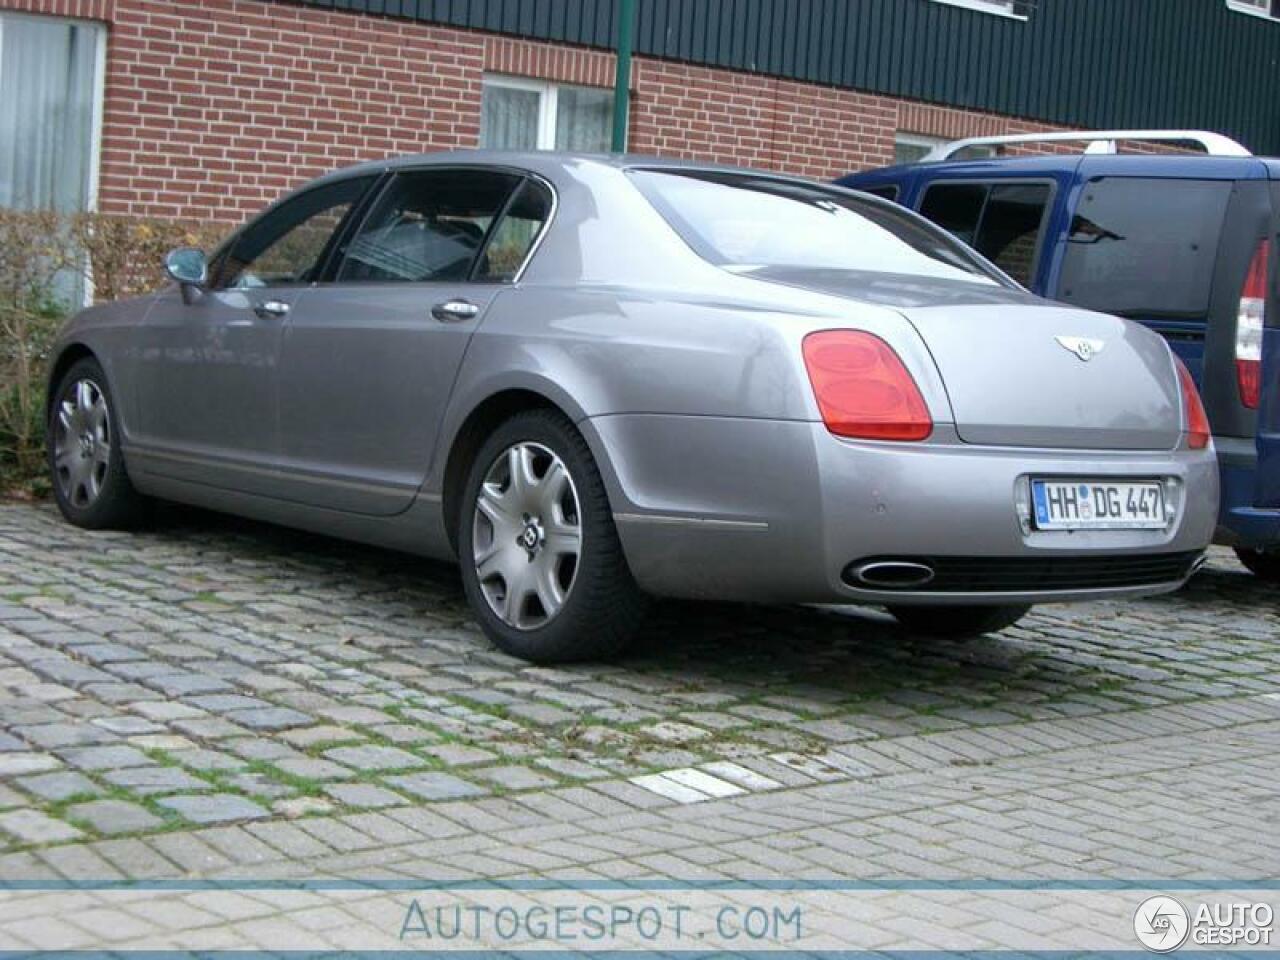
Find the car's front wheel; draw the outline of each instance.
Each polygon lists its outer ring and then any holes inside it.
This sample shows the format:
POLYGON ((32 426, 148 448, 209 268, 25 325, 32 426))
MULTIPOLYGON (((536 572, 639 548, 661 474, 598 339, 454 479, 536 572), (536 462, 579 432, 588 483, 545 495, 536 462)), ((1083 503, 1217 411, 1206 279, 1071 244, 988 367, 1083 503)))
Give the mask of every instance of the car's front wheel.
POLYGON ((621 653, 639 626, 646 603, 627 566, 612 517, 603 481, 583 438, 566 418, 548 409, 520 413, 501 425, 486 441, 475 458, 465 490, 458 542, 465 591, 486 634, 504 651, 526 660, 545 663, 604 658, 621 653))
POLYGON ((1237 548, 1235 552, 1243 565, 1259 578, 1270 583, 1280 583, 1280 549, 1242 548, 1237 548))
POLYGON ((47 433, 47 450, 53 491, 61 513, 71 524, 90 529, 131 527, 145 515, 146 501, 133 487, 125 468, 114 401, 103 370, 96 360, 86 357, 72 365, 59 381, 50 409, 47 433))
POLYGON ((999 631, 1015 624, 1031 610, 1030 605, 1006 605, 996 606, 890 606, 888 611, 912 634, 960 639, 978 636, 999 631))

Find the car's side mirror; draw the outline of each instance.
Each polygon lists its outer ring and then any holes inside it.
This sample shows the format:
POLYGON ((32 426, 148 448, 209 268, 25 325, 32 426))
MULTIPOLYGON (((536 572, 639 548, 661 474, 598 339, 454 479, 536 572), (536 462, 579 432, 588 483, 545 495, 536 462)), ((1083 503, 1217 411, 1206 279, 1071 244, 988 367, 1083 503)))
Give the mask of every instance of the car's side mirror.
POLYGON ((204 287, 208 281, 208 264, 203 252, 198 249, 185 247, 172 250, 166 255, 164 263, 166 274, 181 286, 184 301, 190 302, 195 291, 204 287))

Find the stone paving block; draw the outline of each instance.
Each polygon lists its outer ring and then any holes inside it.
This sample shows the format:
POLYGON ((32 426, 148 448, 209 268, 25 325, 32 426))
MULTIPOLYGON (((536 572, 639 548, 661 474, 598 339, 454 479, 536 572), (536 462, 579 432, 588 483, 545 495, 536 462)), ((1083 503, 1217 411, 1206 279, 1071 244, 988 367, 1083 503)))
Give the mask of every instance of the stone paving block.
POLYGON ((142 806, 117 800, 106 799, 77 804, 66 809, 67 819, 87 822, 99 833, 110 835, 141 832, 155 829, 163 824, 163 820, 142 806))
POLYGON ((155 762, 145 754, 131 746, 119 745, 115 746, 89 747, 60 751, 59 755, 70 765, 83 770, 93 771, 114 770, 151 765, 155 762))
POLYGON ((506 707, 507 713, 514 718, 525 721, 539 727, 551 727, 565 725, 573 722, 576 716, 574 713, 551 705, 539 703, 526 703, 516 702, 506 707))
POLYGON ((140 796, 145 796, 182 791, 203 790, 211 789, 210 784, 193 776, 180 768, 152 765, 153 766, 106 770, 101 773, 102 778, 114 786, 123 788, 140 796))
POLYGON ((92 780, 80 773, 72 771, 57 771, 49 773, 21 778, 15 782, 17 786, 31 794, 47 801, 56 802, 64 801, 76 796, 100 795, 101 789, 92 780))
POLYGON ((56 769, 63 765, 59 759, 48 754, 27 752, 25 753, 10 753, 0 754, 0 778, 14 777, 56 769))
POLYGON ((329 724, 286 730, 279 735, 280 739, 296 747, 304 749, 329 744, 334 744, 366 740, 365 736, 349 727, 329 724))
POLYGON ((185 819, 198 824, 209 824, 260 819, 270 815, 262 807, 242 796, 222 793, 202 795, 182 795, 159 798, 155 803, 177 813, 185 819))
POLYGON ((266 707, 253 709, 232 711, 226 714, 226 719, 240 726, 256 731, 276 731, 313 724, 316 720, 309 715, 293 709, 282 707, 266 707))
POLYGON ((422 748, 422 753, 434 757, 449 767, 463 767, 493 762, 498 756, 493 751, 477 747, 453 743, 442 743, 428 746, 422 748))
POLYGON ((372 809, 403 805, 408 802, 405 797, 390 790, 368 783, 337 783, 325 787, 325 793, 344 806, 372 809))
POLYGON ((538 772, 528 767, 513 765, 511 766, 495 766, 469 769, 467 774, 507 790, 530 790, 553 786, 557 782, 554 778, 538 772))
POLYGON ((349 768, 325 759, 305 756, 285 757, 270 762, 275 767, 287 774, 312 780, 326 781, 349 778, 355 775, 349 768))
POLYGON ((482 787, 446 773, 438 772, 426 772, 388 777, 387 781, 391 786, 428 801, 455 799, 482 795, 489 792, 482 787))
POLYGON ((360 771, 377 771, 414 768, 427 765, 422 758, 401 749, 393 747, 372 745, 360 745, 335 748, 325 751, 324 757, 329 760, 360 771))
POLYGON ((118 735, 91 724, 81 723, 53 723, 44 725, 17 727, 14 731, 22 738, 37 747, 47 749, 55 749, 107 743, 118 739, 118 735))
POLYGON ((55 819, 39 811, 28 809, 21 809, 0 813, 0 830, 23 843, 39 844, 63 842, 78 839, 83 836, 82 831, 63 821, 55 819))

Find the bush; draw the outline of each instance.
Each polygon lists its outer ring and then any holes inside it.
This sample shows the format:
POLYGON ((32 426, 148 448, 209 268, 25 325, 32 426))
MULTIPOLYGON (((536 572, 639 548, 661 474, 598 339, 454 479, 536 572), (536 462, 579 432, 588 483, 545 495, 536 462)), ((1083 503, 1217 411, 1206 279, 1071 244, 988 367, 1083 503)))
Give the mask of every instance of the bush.
POLYGON ((163 256, 176 246, 204 246, 209 250, 223 228, 102 214, 64 215, 49 211, 19 211, 0 208, 0 493, 30 491, 42 494, 46 378, 50 349, 64 320, 77 309, 82 292, 91 283, 96 300, 103 301, 135 296, 158 288, 164 283, 163 256))

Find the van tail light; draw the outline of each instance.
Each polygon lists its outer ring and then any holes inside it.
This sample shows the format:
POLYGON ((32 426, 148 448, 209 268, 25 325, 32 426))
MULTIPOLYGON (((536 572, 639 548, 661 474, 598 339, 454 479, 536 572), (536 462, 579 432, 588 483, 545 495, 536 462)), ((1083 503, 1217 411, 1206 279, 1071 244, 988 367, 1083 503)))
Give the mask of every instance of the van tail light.
POLYGON ((1240 297, 1236 334, 1235 358, 1239 395, 1244 407, 1255 409, 1259 406, 1261 367, 1261 353, 1268 286, 1269 240, 1263 239, 1258 245, 1250 265, 1240 297))
POLYGON ((1194 449, 1203 449, 1208 445, 1210 430, 1208 419, 1197 388, 1191 375, 1181 359, 1174 357, 1181 389, 1185 431, 1189 448, 1194 449))
POLYGON ((803 341, 803 357, 823 421, 831 433, 844 437, 879 440, 916 441, 926 439, 932 433, 933 423, 923 397, 915 381, 893 349, 882 339, 870 333, 850 330, 829 330, 808 334, 803 341))

